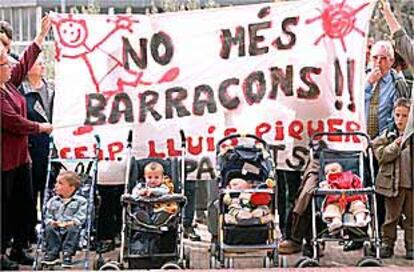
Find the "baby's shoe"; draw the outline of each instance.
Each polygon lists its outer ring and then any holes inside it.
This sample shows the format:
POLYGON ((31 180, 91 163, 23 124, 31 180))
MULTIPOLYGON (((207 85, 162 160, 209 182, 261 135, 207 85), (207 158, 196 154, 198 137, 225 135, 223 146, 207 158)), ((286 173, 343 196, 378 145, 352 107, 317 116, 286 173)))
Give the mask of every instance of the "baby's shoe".
POLYGON ((340 218, 334 218, 330 224, 329 223, 328 228, 329 232, 333 232, 338 229, 342 227, 342 222, 340 218))
POLYGON ((356 221, 356 226, 359 227, 363 227, 367 225, 370 221, 370 216, 365 214, 366 213, 359 213, 355 215, 356 221))

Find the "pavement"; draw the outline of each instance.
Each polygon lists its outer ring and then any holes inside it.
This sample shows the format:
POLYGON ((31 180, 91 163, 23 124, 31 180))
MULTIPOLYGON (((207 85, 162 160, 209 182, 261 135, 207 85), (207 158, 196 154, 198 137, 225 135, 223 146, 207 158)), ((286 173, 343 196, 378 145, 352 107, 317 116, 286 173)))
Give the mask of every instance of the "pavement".
MULTIPOLYGON (((320 268, 307 268, 306 271, 333 271, 337 272, 348 271, 362 271, 366 272, 377 271, 414 271, 414 261, 404 259, 405 253, 403 242, 403 233, 400 229, 398 232, 398 239, 395 250, 395 255, 392 259, 383 259, 383 267, 361 268, 355 267, 357 262, 364 256, 362 250, 358 250, 349 252, 344 252, 341 245, 336 242, 327 243, 324 251, 324 255, 320 260, 320 268)), ((185 252, 189 261, 189 271, 194 270, 200 271, 209 269, 210 256, 209 252, 210 240, 210 236, 205 225, 198 224, 196 231, 202 238, 202 241, 196 242, 184 240, 185 252)), ((232 271, 239 270, 270 271, 274 271, 274 268, 263 269, 264 261, 264 257, 257 255, 251 258, 246 255, 242 255, 234 259, 232 271)), ((279 266, 283 267, 282 271, 304 271, 304 268, 295 268, 295 264, 300 257, 302 257, 301 253, 279 256, 279 266)), ((117 260, 119 249, 104 254, 104 257, 107 262, 117 260)), ((90 268, 92 271, 92 262, 96 257, 95 251, 90 253, 90 268)), ((78 264, 71 269, 73 270, 83 270, 82 264, 78 264)), ((79 260, 85 256, 79 251, 75 259, 79 260)), ((22 271, 33 270, 28 266, 20 266, 22 271)), ((58 266, 54 269, 61 270, 67 270, 58 266)), ((226 271, 224 268, 219 271, 226 271)))

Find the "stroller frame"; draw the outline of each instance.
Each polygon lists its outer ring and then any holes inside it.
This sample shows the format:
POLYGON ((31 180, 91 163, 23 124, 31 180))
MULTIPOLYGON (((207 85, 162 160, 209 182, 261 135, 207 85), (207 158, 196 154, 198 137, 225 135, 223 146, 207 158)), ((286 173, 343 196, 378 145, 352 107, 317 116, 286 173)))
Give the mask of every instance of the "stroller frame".
MULTIPOLYGON (((220 211, 218 215, 218 244, 213 244, 212 246, 210 260, 210 268, 215 268, 217 261, 226 268, 234 268, 234 258, 247 257, 255 257, 260 256, 264 257, 264 267, 268 267, 272 266, 277 267, 279 263, 278 258, 278 244, 276 226, 274 221, 270 222, 268 226, 266 226, 268 232, 267 237, 268 244, 259 244, 231 245, 226 243, 224 237, 224 214, 222 213, 223 209, 223 196, 227 194, 244 192, 249 193, 269 193, 272 197, 271 201, 273 208, 272 214, 277 215, 277 203, 276 198, 277 194, 276 186, 272 189, 256 189, 240 190, 219 188, 219 209, 220 211)), ((275 166, 274 161, 270 154, 267 143, 262 139, 252 134, 232 134, 220 140, 216 145, 216 157, 219 158, 221 151, 221 145, 225 142, 234 139, 247 139, 259 142, 263 145, 263 150, 268 152, 272 163, 271 170, 267 178, 271 178, 275 181, 275 166)), ((219 179, 223 178, 220 170, 220 166, 216 164, 219 179)), ((222 183, 221 179, 219 183, 220 185, 222 183)))
MULTIPOLYGON (((127 236, 127 218, 132 203, 138 203, 134 200, 122 197, 121 201, 123 205, 122 214, 122 221, 123 219, 121 234, 121 244, 119 256, 119 262, 113 261, 103 264, 100 268, 100 270, 110 269, 114 269, 116 270, 128 268, 128 263, 126 259, 130 258, 127 247, 128 247, 127 236)), ((172 258, 178 258, 178 260, 165 263, 160 269, 179 269, 186 266, 186 261, 184 257, 184 251, 183 236, 184 232, 183 225, 183 207, 187 201, 183 203, 178 203, 180 206, 180 211, 176 216, 180 216, 180 223, 177 227, 179 244, 173 253, 159 253, 151 255, 151 257, 172 258)), ((131 175, 131 167, 132 163, 135 163, 132 155, 132 130, 130 130, 127 141, 127 163, 123 196, 127 195, 130 183, 131 175)), ((180 192, 178 195, 184 197, 185 175, 185 166, 186 144, 184 132, 183 130, 180 131, 181 143, 181 150, 182 158, 179 166, 181 170, 180 173, 180 192)), ((141 226, 157 231, 158 227, 153 227, 140 222, 141 226)), ((130 255, 134 258, 140 258, 140 256, 130 255)), ((144 158, 148 160, 152 158, 144 158)), ((154 158, 155 160, 160 158, 154 158)), ((141 258, 148 257, 145 256, 141 258)), ((171 164, 173 164, 172 160, 171 164)))
MULTIPOLYGON (((312 238, 311 243, 313 251, 312 257, 301 257, 296 263, 296 267, 302 267, 319 266, 319 252, 321 243, 335 241, 341 242, 345 240, 343 239, 332 237, 319 237, 323 232, 318 234, 316 217, 317 213, 317 197, 320 197, 330 195, 348 195, 346 196, 365 194, 369 195, 368 198, 371 216, 371 237, 364 237, 356 240, 368 242, 375 248, 375 257, 369 256, 371 248, 369 244, 364 244, 364 253, 365 257, 360 260, 357 264, 359 266, 381 266, 380 251, 380 246, 381 242, 379 236, 377 213, 377 207, 375 189, 375 179, 373 175, 374 171, 373 162, 373 151, 372 144, 368 135, 362 132, 322 132, 313 134, 309 142, 310 150, 310 159, 314 158, 314 153, 317 152, 315 143, 316 139, 326 136, 348 136, 359 136, 363 138, 367 141, 367 154, 369 169, 370 186, 359 189, 326 189, 316 188, 312 196, 311 204, 312 214, 312 238)), ((359 150, 348 150, 347 152, 351 151, 358 152, 359 160, 359 167, 360 175, 362 172, 362 179, 365 179, 364 175, 363 156, 363 151, 359 150)), ((361 229, 348 229, 355 234, 366 234, 361 229)), ((327 147, 320 147, 319 152, 329 149, 327 147)), ((320 170, 318 176, 318 184, 319 182, 320 174, 322 170, 320 170)), ((340 152, 341 151, 330 149, 328 150, 340 152)), ((322 164, 319 168, 322 169, 322 164)), ((343 231, 341 228, 341 235, 343 231)))
POLYGON ((80 241, 82 241, 81 250, 85 252, 84 254, 83 265, 84 270, 89 270, 89 253, 91 245, 92 219, 93 210, 95 206, 95 196, 97 193, 98 163, 99 159, 98 157, 100 150, 100 137, 95 134, 96 147, 94 156, 79 159, 69 158, 58 158, 57 150, 52 136, 50 137, 49 146, 49 156, 46 181, 41 215, 41 226, 37 236, 37 241, 35 253, 35 258, 32 267, 35 271, 43 268, 43 264, 38 262, 45 238, 45 227, 44 221, 47 203, 50 198, 50 191, 52 168, 53 163, 61 164, 64 163, 83 163, 88 165, 88 174, 91 169, 93 172, 92 180, 88 194, 87 202, 86 227, 86 231, 81 234, 80 241))

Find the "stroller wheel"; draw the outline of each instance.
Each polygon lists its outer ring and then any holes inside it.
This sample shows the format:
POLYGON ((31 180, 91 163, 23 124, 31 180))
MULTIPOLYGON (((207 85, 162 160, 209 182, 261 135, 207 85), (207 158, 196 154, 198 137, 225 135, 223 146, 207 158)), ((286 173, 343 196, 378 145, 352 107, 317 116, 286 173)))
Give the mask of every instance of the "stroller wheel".
POLYGON ((360 267, 378 267, 382 266, 382 264, 381 260, 379 260, 373 257, 365 257, 358 261, 357 266, 360 267))
POLYGON ((215 255, 213 254, 210 255, 209 265, 209 269, 216 269, 217 266, 216 265, 217 260, 215 255))
POLYGON ((309 259, 310 258, 306 256, 302 256, 295 262, 294 267, 301 267, 299 266, 301 263, 302 262, 309 259))
POLYGON ((224 257, 224 268, 230 269, 234 267, 234 261, 233 257, 224 257))
POLYGON ((271 258, 273 266, 274 267, 279 267, 279 255, 276 249, 274 250, 273 250, 271 254, 271 258))
POLYGON ((95 270, 99 270, 101 266, 102 267, 105 263, 105 261, 103 257, 101 256, 97 256, 93 261, 93 269, 95 270))
POLYGON ((103 265, 98 269, 101 271, 110 270, 117 271, 121 270, 117 262, 113 261, 110 262, 103 265))
POLYGON ((181 266, 174 262, 168 262, 164 264, 161 268, 161 269, 170 270, 181 270, 182 268, 181 266))
POLYGON ((319 262, 316 260, 309 258, 308 258, 304 260, 299 263, 297 267, 299 268, 310 267, 319 267, 319 262))
POLYGON ((267 256, 263 258, 263 268, 271 268, 272 264, 272 261, 270 257, 268 256, 267 256))

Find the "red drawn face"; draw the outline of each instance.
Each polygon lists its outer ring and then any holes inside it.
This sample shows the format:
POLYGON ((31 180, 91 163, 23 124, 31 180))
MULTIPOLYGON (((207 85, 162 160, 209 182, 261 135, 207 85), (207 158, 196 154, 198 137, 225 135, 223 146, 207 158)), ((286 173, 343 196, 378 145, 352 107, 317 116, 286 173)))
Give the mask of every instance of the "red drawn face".
POLYGON ((58 34, 62 44, 67 47, 75 48, 80 46, 84 44, 88 35, 88 32, 85 21, 81 19, 77 20, 77 19, 68 18, 70 19, 64 19, 59 22, 58 29, 58 34))

